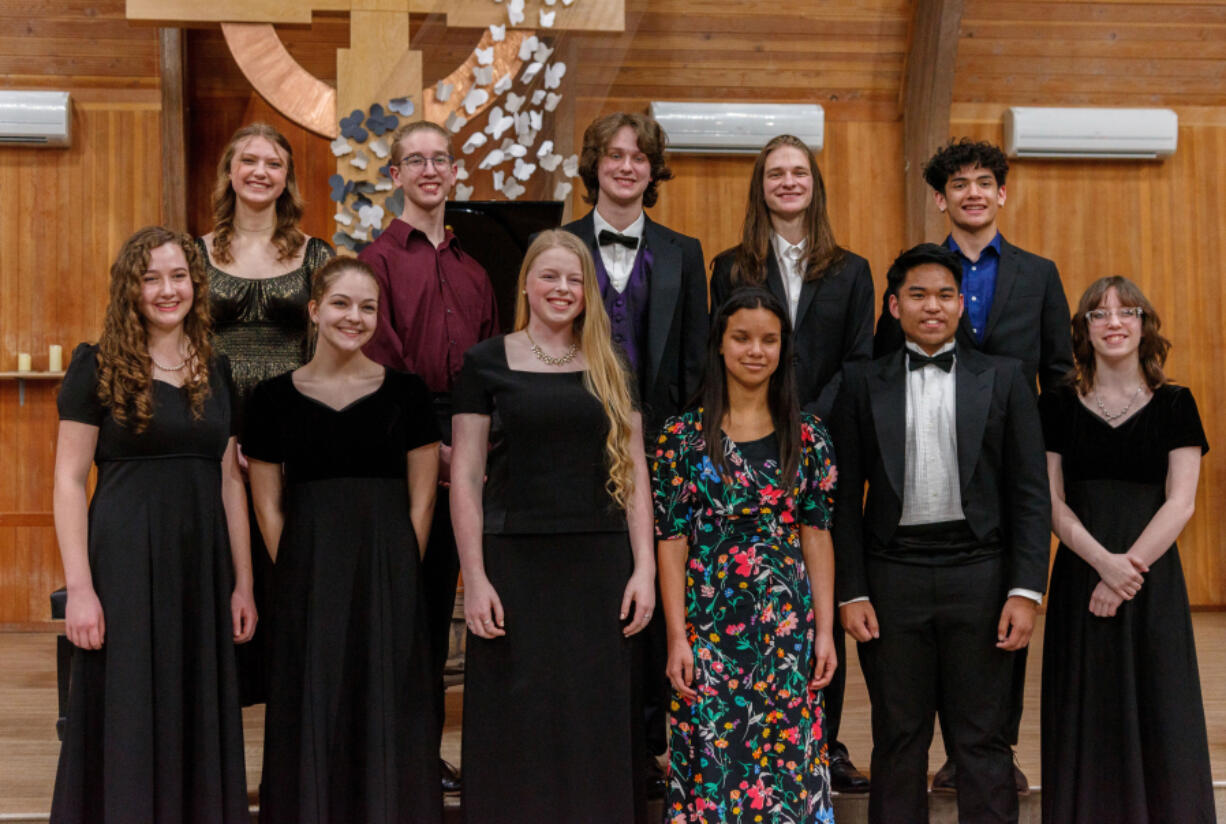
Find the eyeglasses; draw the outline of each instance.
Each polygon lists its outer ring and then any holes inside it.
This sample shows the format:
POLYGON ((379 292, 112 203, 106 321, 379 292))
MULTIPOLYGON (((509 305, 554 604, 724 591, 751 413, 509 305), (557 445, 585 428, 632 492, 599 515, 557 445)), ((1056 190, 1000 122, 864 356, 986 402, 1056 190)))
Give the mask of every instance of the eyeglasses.
POLYGON ((1112 309, 1096 309, 1085 313, 1085 318, 1088 324, 1095 326, 1105 325, 1112 316, 1120 322, 1132 320, 1140 320, 1145 312, 1139 307, 1120 307, 1112 309))
POLYGON ((424 169, 427 163, 430 163, 436 171, 444 171, 452 164, 453 158, 449 155, 444 154, 432 156, 428 158, 419 154, 411 154, 401 161, 401 165, 406 165, 413 170, 418 172, 424 169))

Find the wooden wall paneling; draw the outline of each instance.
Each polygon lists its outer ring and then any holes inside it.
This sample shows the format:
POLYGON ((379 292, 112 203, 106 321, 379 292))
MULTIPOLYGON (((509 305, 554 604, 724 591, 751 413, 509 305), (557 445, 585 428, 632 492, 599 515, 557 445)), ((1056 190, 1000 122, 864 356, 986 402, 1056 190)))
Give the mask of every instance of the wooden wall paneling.
MULTIPOLYGON (((1193 389, 1211 447, 1226 445, 1226 420, 1214 412, 1226 403, 1226 390, 1221 379, 1221 365, 1226 355, 1226 312, 1220 271, 1226 248, 1220 229, 1226 216, 1221 193, 1226 184, 1226 117, 1220 109, 1178 109, 1181 119, 1178 152, 1165 162, 1087 162, 1012 160, 1007 185, 1007 202, 1001 214, 1002 233, 1021 246, 1053 259, 1059 267, 1072 310, 1087 285, 1100 276, 1121 274, 1137 282, 1161 314, 1164 333, 1174 344, 1166 369, 1172 380, 1193 389)), ((1196 513, 1180 540, 1180 550, 1192 604, 1203 606, 1226 605, 1226 559, 1220 525, 1226 506, 1226 464, 1212 450, 1202 463, 1196 513)), ((1001 141, 1000 105, 954 106, 954 132, 981 139, 1001 141)))
MULTIPOLYGON (((46 369, 48 345, 62 344, 66 360, 77 342, 98 338, 107 298, 109 265, 121 242, 138 227, 159 221, 161 164, 159 106, 151 103, 76 103, 74 110, 74 145, 66 150, 5 147, 0 155, 0 251, 0 364, 11 369, 17 352, 31 352, 35 369, 46 369)), ((19 404, 16 382, 0 381, 0 454, 6 455, 5 472, 0 474, 0 625, 21 627, 48 619, 47 594, 63 582, 51 518, 51 491, 57 418, 55 402, 58 383, 26 382, 24 406, 19 404)))
POLYGON ((905 189, 904 213, 907 243, 912 245, 942 234, 945 221, 935 207, 929 188, 919 173, 935 149, 947 140, 949 129, 949 116, 952 100, 959 27, 964 5, 963 0, 916 0, 901 94, 903 114, 905 189))
POLYGON ((179 230, 187 230, 186 165, 187 146, 185 137, 184 64, 185 38, 183 30, 178 28, 161 28, 159 32, 159 66, 161 78, 161 137, 162 187, 161 220, 163 224, 179 230))
POLYGON ((1226 3, 1135 2, 1001 2, 997 0, 966 0, 957 68, 958 85, 955 100, 966 102, 1008 102, 1013 105, 1222 105, 1226 100, 1226 3))

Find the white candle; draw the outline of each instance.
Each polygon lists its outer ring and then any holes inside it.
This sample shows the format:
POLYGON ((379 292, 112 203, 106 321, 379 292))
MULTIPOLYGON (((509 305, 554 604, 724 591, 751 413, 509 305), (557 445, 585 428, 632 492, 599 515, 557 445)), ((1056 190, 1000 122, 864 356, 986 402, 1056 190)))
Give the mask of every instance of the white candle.
POLYGON ((18 353, 18 364, 17 371, 22 372, 28 372, 32 370, 31 361, 31 357, 29 353, 18 353))
POLYGON ((54 372, 63 371, 62 353, 63 351, 61 345, 52 344, 49 348, 48 371, 54 372))

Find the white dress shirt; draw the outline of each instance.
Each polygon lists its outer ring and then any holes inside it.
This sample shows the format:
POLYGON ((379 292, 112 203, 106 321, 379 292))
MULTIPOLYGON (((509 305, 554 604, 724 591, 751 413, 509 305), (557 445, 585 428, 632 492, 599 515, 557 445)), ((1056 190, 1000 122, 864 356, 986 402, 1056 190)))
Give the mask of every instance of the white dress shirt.
POLYGON ((794 326, 797 317, 798 305, 804 277, 803 261, 805 257, 807 241, 803 240, 797 244, 792 244, 773 231, 771 237, 772 246, 780 269, 784 288, 788 298, 789 316, 794 326))
MULTIPOLYGON (((906 371, 906 416, 905 464, 903 490, 903 503, 900 526, 907 526, 963 520, 957 452, 955 389, 955 370, 946 372, 933 364, 911 371, 909 362, 906 371)), ((908 362, 911 352, 924 354, 918 345, 907 341, 908 362)), ((954 342, 950 341, 933 354, 941 354, 954 349, 954 342)))
MULTIPOLYGON (((946 372, 932 364, 911 371, 908 362, 906 372, 906 407, 903 503, 900 527, 966 519, 961 504, 960 479, 957 456, 956 411, 955 395, 956 368, 946 372)), ((1015 588, 1009 590, 1008 598, 1019 594, 1041 604, 1042 594, 1027 589, 1015 588)), ((925 354, 917 344, 907 340, 908 361, 911 352, 925 354)), ((939 349, 934 356, 955 349, 951 340, 939 349)), ((867 595, 839 602, 839 606, 869 599, 867 595)))
POLYGON ((642 236, 645 224, 645 213, 641 212, 636 220, 623 230, 618 230, 601 217, 598 209, 593 209, 594 232, 598 240, 602 229, 636 238, 639 242, 638 247, 631 249, 618 243, 599 246, 602 261, 611 284, 618 293, 624 291, 630 277, 639 248, 642 244, 642 236))

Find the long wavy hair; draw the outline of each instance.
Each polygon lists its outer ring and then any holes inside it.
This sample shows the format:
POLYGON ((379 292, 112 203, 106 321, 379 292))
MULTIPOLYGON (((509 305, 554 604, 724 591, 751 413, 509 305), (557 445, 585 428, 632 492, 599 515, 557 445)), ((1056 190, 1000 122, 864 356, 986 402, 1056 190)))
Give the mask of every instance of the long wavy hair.
POLYGON ((221 264, 231 263, 233 259, 230 249, 233 232, 237 198, 230 181, 230 171, 233 160, 240 148, 251 139, 262 136, 284 153, 286 165, 286 180, 284 190, 275 202, 276 220, 272 241, 278 252, 278 260, 287 261, 295 258, 307 239, 298 225, 304 215, 304 202, 297 185, 292 148, 288 140, 275 127, 262 122, 255 122, 241 128, 232 136, 218 164, 212 202, 214 221, 211 253, 214 260, 221 264))
POLYGON ((1128 279, 1118 275, 1100 278, 1091 284, 1081 296, 1078 307, 1072 318, 1071 326, 1074 360, 1074 368, 1065 378, 1083 397, 1093 390, 1096 368, 1096 359, 1090 336, 1086 313, 1099 307, 1110 289, 1114 289, 1121 305, 1125 307, 1138 307, 1142 309, 1142 336, 1138 351, 1139 364, 1148 388, 1152 391, 1168 383, 1164 367, 1171 345, 1169 340, 1160 334, 1161 320, 1153 306, 1137 285, 1128 279))
POLYGON ((625 508, 634 490, 632 449, 631 438, 631 417, 634 411, 627 369, 612 342, 610 325, 597 282, 594 261, 586 245, 576 236, 563 230, 549 230, 539 233, 526 252, 518 278, 514 330, 526 329, 531 315, 525 291, 526 279, 538 257, 551 248, 561 248, 571 252, 579 259, 583 276, 584 309, 574 321, 574 329, 588 366, 584 376, 584 386, 604 407, 609 423, 605 451, 609 474, 605 489, 620 507, 625 508))
POLYGON ((643 207, 651 208, 658 200, 658 184, 673 178, 674 174, 667 162, 667 135, 656 120, 645 114, 618 112, 596 119, 585 130, 578 168, 579 175, 586 188, 585 201, 590 204, 596 204, 600 192, 598 176, 599 163, 606 153, 608 145, 621 128, 628 126, 634 131, 639 150, 645 154, 649 160, 652 177, 643 194, 643 207))
POLYGON ((192 283, 193 303, 182 325, 189 344, 189 362, 185 385, 193 418, 200 419, 209 390, 209 371, 212 353, 207 277, 198 247, 189 235, 162 226, 149 226, 136 231, 122 246, 111 268, 110 295, 98 352, 98 397, 117 422, 139 432, 146 429, 152 417, 152 360, 148 350, 148 334, 140 307, 144 275, 150 265, 151 251, 165 244, 177 245, 184 253, 192 283))
POLYGON ((799 467, 801 446, 800 413, 793 372, 792 333, 788 311, 770 291, 760 286, 748 286, 735 289, 730 296, 719 308, 709 328, 707 356, 703 382, 698 394, 702 408, 702 422, 707 454, 723 479, 728 477, 721 426, 729 404, 725 362, 720 348, 731 316, 742 309, 767 309, 779 319, 781 333, 779 362, 769 380, 767 396, 769 409, 779 446, 781 477, 785 490, 793 485, 799 467))
POLYGON ((804 262, 804 280, 809 281, 820 277, 843 258, 845 250, 836 243, 827 210, 827 199, 824 180, 812 151, 802 140, 792 135, 784 134, 772 138, 758 154, 751 176, 740 245, 736 249, 731 274, 731 284, 764 285, 766 281, 768 255, 772 254, 771 245, 772 223, 764 192, 765 170, 768 156, 778 148, 789 147, 798 149, 807 157, 812 181, 812 197, 804 215, 805 226, 806 256, 804 262))

